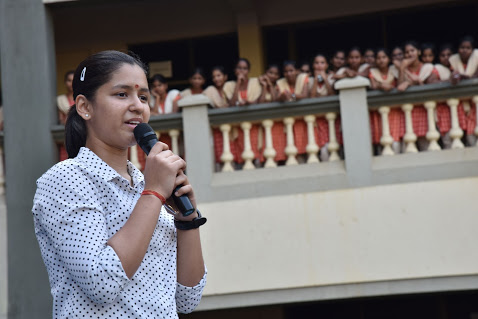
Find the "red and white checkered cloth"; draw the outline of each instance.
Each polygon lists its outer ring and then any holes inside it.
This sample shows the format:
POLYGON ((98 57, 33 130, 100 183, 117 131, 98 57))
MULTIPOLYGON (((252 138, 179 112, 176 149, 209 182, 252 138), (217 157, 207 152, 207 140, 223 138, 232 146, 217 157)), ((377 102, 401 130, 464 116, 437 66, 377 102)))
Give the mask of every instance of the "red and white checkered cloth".
POLYGON ((427 111, 423 105, 415 105, 412 111, 412 118, 413 130, 417 137, 421 137, 426 136, 428 129, 427 111))
MULTIPOLYGON (((271 131, 273 146, 276 152, 276 155, 274 159, 276 161, 282 161, 287 159, 287 155, 285 153, 285 148, 287 145, 285 126, 282 121, 275 121, 273 127, 272 125, 271 131)), ((264 146, 265 144, 265 133, 264 135, 264 146)))
POLYGON ((437 123, 439 131, 442 135, 447 133, 451 128, 451 113, 450 108, 446 103, 442 102, 438 103, 437 103, 436 109, 437 113, 437 123))
POLYGON ((372 144, 380 144, 380 141, 382 134, 381 116, 379 112, 375 110, 369 112, 370 121, 371 131, 372 144))
POLYGON ((388 116, 389 123, 390 133, 394 141, 400 141, 401 139, 404 135, 406 130, 405 123, 405 115, 403 111, 398 107, 394 107, 396 108, 391 108, 390 112, 388 116))

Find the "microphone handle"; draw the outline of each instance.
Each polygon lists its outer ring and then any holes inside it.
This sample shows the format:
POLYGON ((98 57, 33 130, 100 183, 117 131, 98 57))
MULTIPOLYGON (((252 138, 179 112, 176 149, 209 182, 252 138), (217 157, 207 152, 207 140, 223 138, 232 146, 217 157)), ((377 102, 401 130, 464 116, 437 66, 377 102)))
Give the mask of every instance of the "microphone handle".
MULTIPOLYGON (((193 213, 195 209, 186 193, 178 197, 175 194, 176 191, 183 186, 182 184, 177 186, 176 187, 171 195, 172 198, 176 206, 182 214, 184 216, 188 216, 193 213)), ((145 143, 141 143, 140 146, 147 156, 149 153, 152 148, 158 141, 157 139, 150 139, 145 143)))

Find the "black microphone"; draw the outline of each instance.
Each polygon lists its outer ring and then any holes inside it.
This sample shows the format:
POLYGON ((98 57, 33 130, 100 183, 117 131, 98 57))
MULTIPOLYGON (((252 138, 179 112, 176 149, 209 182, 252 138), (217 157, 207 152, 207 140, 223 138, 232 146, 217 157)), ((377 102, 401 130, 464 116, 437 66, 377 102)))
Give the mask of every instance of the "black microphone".
MULTIPOLYGON (((141 123, 134 128, 134 135, 136 140, 138 144, 144 152, 148 155, 153 146, 158 142, 157 136, 151 126, 146 123, 141 123)), ((184 194, 178 197, 174 193, 184 185, 178 185, 174 190, 171 196, 175 204, 182 214, 183 216, 187 216, 193 213, 195 210, 188 196, 184 194)))

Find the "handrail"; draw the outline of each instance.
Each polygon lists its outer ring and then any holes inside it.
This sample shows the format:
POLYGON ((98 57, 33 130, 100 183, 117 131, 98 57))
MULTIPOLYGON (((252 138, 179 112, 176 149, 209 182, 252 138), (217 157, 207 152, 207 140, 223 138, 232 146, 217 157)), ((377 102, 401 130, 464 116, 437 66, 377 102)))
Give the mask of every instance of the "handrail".
MULTIPOLYGON (((258 121, 273 118, 282 118, 286 116, 294 115, 301 116, 316 113, 338 112, 340 107, 338 95, 325 97, 309 98, 294 102, 278 102, 252 105, 241 107, 232 107, 221 109, 212 109, 208 112, 211 125, 218 125, 228 123, 237 123, 245 121, 257 120, 258 121)), ((367 93, 368 104, 371 109, 386 105, 395 105, 407 103, 418 103, 430 100, 444 100, 451 98, 472 96, 478 94, 478 79, 470 79, 463 81, 456 85, 444 82, 420 86, 413 86, 409 88, 404 92, 400 92, 395 89, 389 92, 371 91, 367 93)), ((156 130, 182 129, 182 116, 179 112, 175 114, 169 114, 152 116, 149 123, 156 130)), ((55 141, 63 141, 64 137, 64 125, 55 124, 51 128, 52 135, 55 141)), ((4 132, 0 130, 0 144, 3 144, 4 132)))
POLYGON ((389 92, 373 91, 369 91, 367 95, 368 99, 368 104, 370 108, 377 108, 385 105, 389 106, 408 103, 418 103, 432 100, 436 101, 445 100, 449 98, 468 97, 478 94, 478 79, 468 79, 470 80, 465 80, 455 85, 445 82, 431 84, 420 86, 413 86, 409 88, 404 92, 400 92, 395 89, 389 92))
POLYGON ((277 102, 237 107, 232 107, 220 109, 213 109, 208 112, 211 125, 218 125, 228 123, 239 123, 245 121, 258 121, 266 119, 282 118, 293 115, 294 116, 302 116, 312 114, 332 112, 338 112, 340 107, 338 96, 327 96, 329 97, 303 99, 303 100, 292 102, 277 102))

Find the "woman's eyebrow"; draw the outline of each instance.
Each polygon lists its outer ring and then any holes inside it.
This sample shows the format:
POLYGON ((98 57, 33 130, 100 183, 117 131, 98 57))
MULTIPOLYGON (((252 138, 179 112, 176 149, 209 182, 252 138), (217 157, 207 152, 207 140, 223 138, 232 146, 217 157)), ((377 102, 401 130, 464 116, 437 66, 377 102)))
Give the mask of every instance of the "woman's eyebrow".
MULTIPOLYGON (((133 90, 133 87, 129 85, 123 84, 118 84, 120 85, 116 85, 111 89, 118 89, 133 90)), ((144 87, 139 89, 140 92, 149 92, 149 89, 144 87)))

